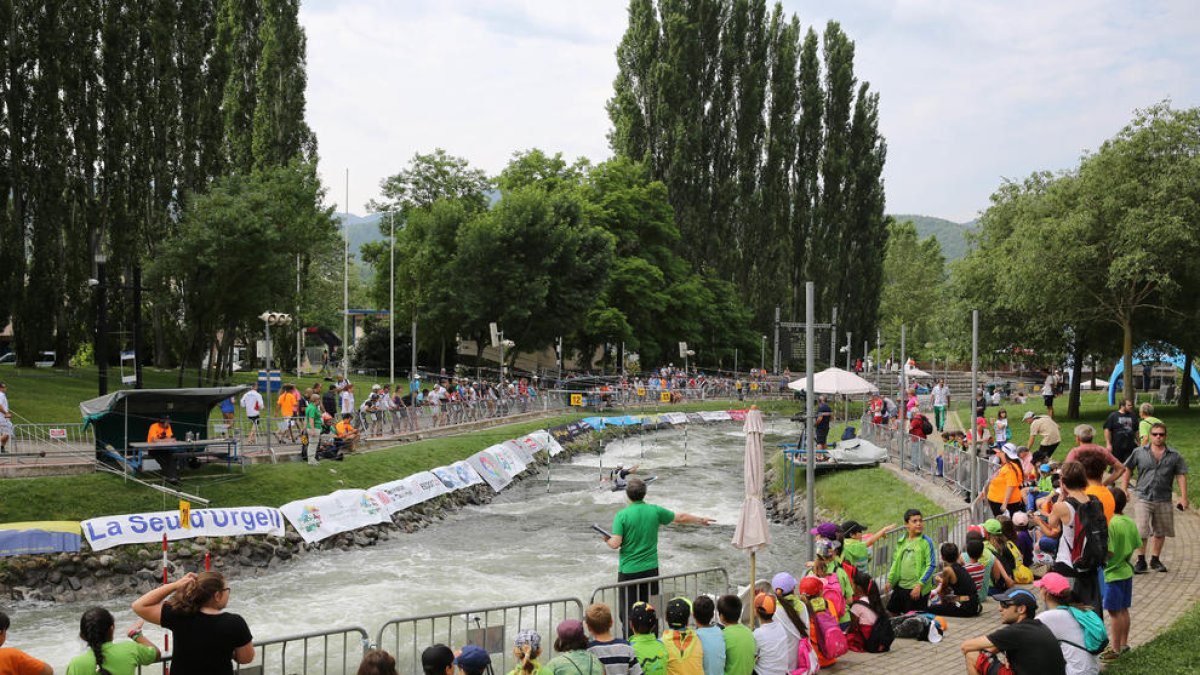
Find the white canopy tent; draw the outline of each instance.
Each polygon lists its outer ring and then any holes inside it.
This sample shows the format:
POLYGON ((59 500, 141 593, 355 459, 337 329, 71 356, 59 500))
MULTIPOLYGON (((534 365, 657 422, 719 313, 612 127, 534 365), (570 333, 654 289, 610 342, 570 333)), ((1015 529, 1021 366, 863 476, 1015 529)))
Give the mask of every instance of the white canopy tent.
POLYGON ((917 377, 924 378, 928 378, 932 377, 930 374, 918 368, 912 367, 906 367, 904 371, 906 375, 910 378, 917 377))
MULTIPOLYGON (((878 388, 870 382, 851 372, 835 367, 831 367, 814 375, 814 391, 819 394, 840 395, 849 396, 873 394, 878 392, 878 388)), ((795 391, 805 391, 806 385, 806 377, 801 378, 789 383, 788 387, 795 391)))

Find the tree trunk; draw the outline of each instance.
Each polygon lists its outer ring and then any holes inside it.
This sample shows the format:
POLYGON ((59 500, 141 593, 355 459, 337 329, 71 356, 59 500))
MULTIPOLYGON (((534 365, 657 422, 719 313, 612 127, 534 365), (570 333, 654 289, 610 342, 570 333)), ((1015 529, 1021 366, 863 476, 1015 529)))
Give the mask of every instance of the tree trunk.
POLYGON ((1185 354, 1185 360, 1183 368, 1183 375, 1181 385, 1179 392, 1179 407, 1184 410, 1190 409, 1193 386, 1193 382, 1191 376, 1193 365, 1193 358, 1190 352, 1185 354))
POLYGON ((1122 318, 1121 323, 1123 330, 1123 357, 1124 383, 1123 390, 1125 399, 1131 401, 1135 401, 1133 374, 1133 361, 1132 356, 1133 338, 1132 319, 1129 315, 1122 318))
POLYGON ((1082 357, 1080 353, 1081 345, 1083 341, 1080 335, 1076 332, 1073 348, 1072 371, 1068 404, 1067 418, 1073 420, 1078 420, 1080 416, 1081 384, 1082 372, 1082 357))

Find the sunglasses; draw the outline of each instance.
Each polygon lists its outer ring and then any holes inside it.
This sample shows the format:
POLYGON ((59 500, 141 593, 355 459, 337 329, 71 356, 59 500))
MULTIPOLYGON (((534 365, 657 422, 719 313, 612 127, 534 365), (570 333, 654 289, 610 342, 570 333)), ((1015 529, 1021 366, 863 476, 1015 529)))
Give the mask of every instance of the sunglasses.
POLYGON ((1166 432, 1151 432, 1150 436, 1157 437, 1162 437, 1166 436, 1166 432))

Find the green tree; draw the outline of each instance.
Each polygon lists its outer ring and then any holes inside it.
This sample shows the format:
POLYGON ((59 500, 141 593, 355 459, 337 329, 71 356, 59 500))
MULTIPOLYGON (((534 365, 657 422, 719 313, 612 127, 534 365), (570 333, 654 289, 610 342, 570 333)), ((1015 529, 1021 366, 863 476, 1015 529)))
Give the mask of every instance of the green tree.
POLYGON ((306 85, 305 36, 298 19, 299 0, 269 0, 263 3, 263 16, 259 32, 261 51, 256 74, 252 146, 254 165, 260 167, 285 164, 293 159, 314 160, 316 154, 315 139, 304 118, 306 85))
POLYGON ((900 223, 890 222, 883 268, 883 290, 880 300, 880 319, 883 333, 890 342, 899 345, 902 325, 907 327, 908 354, 919 357, 923 355, 923 345, 934 338, 937 327, 929 308, 940 302, 945 280, 944 261, 938 241, 932 237, 919 239, 915 226, 910 220, 900 223))
POLYGON ((395 211, 406 216, 414 209, 429 209, 439 199, 461 200, 468 212, 474 213, 484 210, 489 206, 487 192, 492 185, 484 171, 470 167, 467 159, 449 155, 441 147, 428 154, 415 153, 407 167, 396 174, 385 179, 381 184, 382 199, 371 201, 368 205, 371 210, 377 212, 395 211))
POLYGON ((226 74, 223 84, 223 96, 221 108, 223 113, 225 154, 229 167, 235 171, 248 172, 254 165, 254 118, 256 105, 258 65, 261 52, 260 27, 263 21, 263 4, 254 0, 219 0, 215 50, 220 52, 226 74))

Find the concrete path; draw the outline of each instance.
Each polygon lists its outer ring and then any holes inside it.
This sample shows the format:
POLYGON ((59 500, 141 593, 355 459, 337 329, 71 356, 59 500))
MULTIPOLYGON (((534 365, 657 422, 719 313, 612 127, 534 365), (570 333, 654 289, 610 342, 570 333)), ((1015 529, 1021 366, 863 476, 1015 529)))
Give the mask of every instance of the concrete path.
MULTIPOLYGON (((1195 509, 1175 515, 1176 537, 1168 540, 1163 552, 1163 561, 1170 571, 1166 573, 1151 572, 1134 577, 1134 588, 1130 640, 1135 649, 1158 635, 1200 600, 1200 514, 1195 509)), ((968 619, 948 618, 949 629, 943 642, 937 644, 897 638, 890 653, 884 654, 847 653, 829 672, 852 673, 891 673, 907 675, 936 675, 966 672, 959 646, 964 640, 988 633, 1000 627, 998 603, 988 600, 981 616, 968 619)), ((935 494, 942 491, 938 486, 927 483, 925 492, 935 494)))

